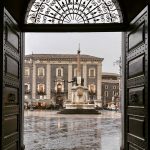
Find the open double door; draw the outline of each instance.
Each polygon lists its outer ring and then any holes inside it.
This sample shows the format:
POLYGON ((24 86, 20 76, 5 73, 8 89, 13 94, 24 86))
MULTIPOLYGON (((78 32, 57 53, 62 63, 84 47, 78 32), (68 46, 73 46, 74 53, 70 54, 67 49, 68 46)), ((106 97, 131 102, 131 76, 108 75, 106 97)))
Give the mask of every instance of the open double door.
MULTIPOLYGON (((148 37, 149 33, 148 22, 148 6, 129 24, 128 31, 123 33, 124 39, 124 56, 123 54, 124 62, 124 121, 123 120, 124 127, 124 131, 123 135, 124 137, 123 146, 125 150, 146 150, 150 149, 150 143, 149 139, 150 135, 149 128, 150 125, 149 120, 149 111, 148 88, 149 90, 148 81, 148 56, 148 48, 149 42, 148 37)), ((23 89, 22 83, 23 79, 23 59, 24 55, 23 40, 23 34, 15 21, 7 11, 8 10, 4 10, 3 25, 3 48, 1 51, 3 56, 0 64, 1 68, 2 83, 0 84, 2 88, 2 92, 0 104, 0 109, 1 113, 0 120, 1 127, 0 132, 0 149, 5 150, 18 150, 23 149, 23 89)))

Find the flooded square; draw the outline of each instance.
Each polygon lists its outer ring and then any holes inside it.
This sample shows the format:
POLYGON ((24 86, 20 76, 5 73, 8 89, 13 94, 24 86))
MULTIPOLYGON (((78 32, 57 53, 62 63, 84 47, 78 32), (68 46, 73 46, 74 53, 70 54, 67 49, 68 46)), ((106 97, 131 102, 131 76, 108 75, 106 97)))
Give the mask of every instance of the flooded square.
POLYGON ((57 114, 57 111, 52 111, 36 110, 32 111, 28 110, 24 112, 24 138, 25 150, 120 150, 121 132, 121 115, 119 112, 102 110, 100 115, 85 115, 81 114, 77 115, 69 115, 57 114))

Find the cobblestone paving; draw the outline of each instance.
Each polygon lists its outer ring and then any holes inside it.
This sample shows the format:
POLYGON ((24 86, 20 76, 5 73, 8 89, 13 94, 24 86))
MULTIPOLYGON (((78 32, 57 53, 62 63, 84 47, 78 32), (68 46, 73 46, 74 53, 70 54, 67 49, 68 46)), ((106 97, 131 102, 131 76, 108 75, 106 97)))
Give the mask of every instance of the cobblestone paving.
POLYGON ((59 114, 55 111, 36 111, 38 110, 30 111, 29 110, 24 112, 24 143, 26 147, 26 150, 120 150, 120 130, 121 120, 120 116, 121 116, 119 112, 109 111, 105 111, 103 110, 101 115, 65 115, 59 114))

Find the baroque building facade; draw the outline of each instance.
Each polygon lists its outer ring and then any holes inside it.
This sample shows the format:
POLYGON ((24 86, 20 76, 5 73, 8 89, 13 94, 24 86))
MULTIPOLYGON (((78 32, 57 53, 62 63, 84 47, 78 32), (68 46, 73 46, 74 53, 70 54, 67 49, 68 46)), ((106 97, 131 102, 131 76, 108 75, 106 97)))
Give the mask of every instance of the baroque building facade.
POLYGON ((101 91, 102 95, 103 107, 107 107, 107 108, 112 104, 114 104, 118 106, 119 108, 120 102, 120 75, 115 73, 113 73, 103 72, 102 75, 102 93, 101 91))
MULTIPOLYGON (((37 103, 40 105, 44 103, 44 105, 49 105, 52 103, 57 105, 62 105, 68 101, 71 101, 71 89, 74 83, 70 82, 73 78, 77 76, 77 55, 73 54, 34 54, 30 55, 26 55, 25 57, 24 64, 24 84, 25 102, 28 102, 32 100, 33 103, 37 103)), ((80 59, 81 63, 81 75, 83 79, 84 77, 84 86, 88 87, 88 99, 89 101, 96 100, 101 100, 102 74, 102 64, 103 58, 100 58, 88 55, 81 55, 80 59)))

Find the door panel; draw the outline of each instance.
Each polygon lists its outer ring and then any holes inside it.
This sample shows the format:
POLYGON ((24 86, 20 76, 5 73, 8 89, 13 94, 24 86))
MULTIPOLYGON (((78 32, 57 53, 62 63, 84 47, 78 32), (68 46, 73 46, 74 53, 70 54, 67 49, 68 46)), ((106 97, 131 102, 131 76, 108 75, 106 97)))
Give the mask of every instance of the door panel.
POLYGON ((129 24, 132 28, 130 31, 125 33, 126 40, 125 53, 125 108, 125 150, 148 150, 148 7, 147 7, 129 24))
POLYGON ((21 46, 22 40, 22 33, 20 32, 16 22, 15 21, 5 9, 4 11, 4 16, 3 45, 3 100, 2 107, 3 111, 2 118, 3 125, 2 128, 2 145, 1 149, 6 150, 20 150, 21 148, 21 144, 22 140, 21 136, 22 132, 21 133, 22 127, 22 95, 22 71, 20 66, 22 65, 22 44, 21 46))

